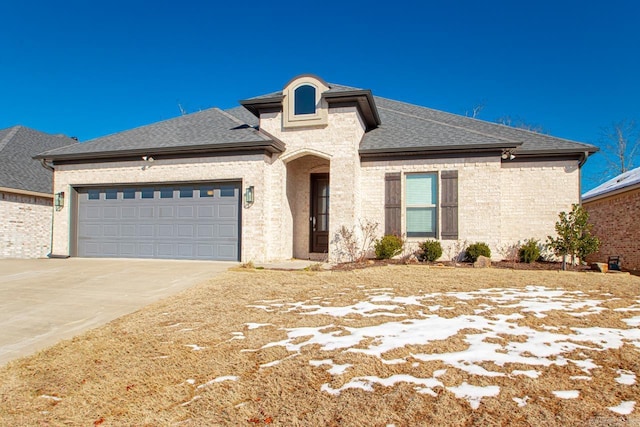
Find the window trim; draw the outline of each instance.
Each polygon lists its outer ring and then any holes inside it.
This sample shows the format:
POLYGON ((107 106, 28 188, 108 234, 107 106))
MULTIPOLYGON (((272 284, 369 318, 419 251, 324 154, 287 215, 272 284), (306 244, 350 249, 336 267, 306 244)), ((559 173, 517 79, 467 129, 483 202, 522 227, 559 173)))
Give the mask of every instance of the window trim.
POLYGON ((328 125, 328 105, 322 94, 330 89, 326 83, 320 79, 310 75, 305 75, 297 78, 290 82, 283 90, 283 105, 282 123, 284 128, 308 127, 313 126, 324 126, 328 125), (311 86, 315 91, 315 112, 310 114, 295 114, 296 94, 296 90, 305 86, 311 86))
POLYGON ((420 171, 416 172, 404 173, 403 186, 403 206, 404 228, 405 234, 408 239, 418 239, 431 238, 438 239, 439 233, 439 199, 440 195, 439 176, 438 171, 420 171), (435 202, 432 204, 408 204, 407 183, 407 178, 411 176, 416 176, 418 175, 433 176, 434 193, 432 199, 435 202), (415 232, 408 232, 408 210, 414 208, 426 208, 433 209, 434 214, 433 223, 433 231, 415 232))
POLYGON ((307 83, 303 83, 295 88, 293 91, 294 97, 294 116, 298 117, 303 116, 317 115, 317 88, 312 85, 307 83), (307 106, 302 104, 303 100, 306 103, 310 101, 313 103, 309 106, 312 107, 312 111, 308 112, 297 112, 307 106), (313 97, 312 100, 307 99, 307 97, 313 97), (313 92, 308 93, 306 92, 310 90, 313 92))

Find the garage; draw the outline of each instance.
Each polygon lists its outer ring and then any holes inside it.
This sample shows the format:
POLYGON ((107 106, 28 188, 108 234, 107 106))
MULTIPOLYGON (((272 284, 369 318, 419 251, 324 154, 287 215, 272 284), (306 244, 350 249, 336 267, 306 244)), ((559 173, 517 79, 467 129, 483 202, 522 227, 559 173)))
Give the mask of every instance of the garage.
POLYGON ((78 209, 77 214, 77 255, 81 257, 186 259, 237 261, 240 259, 240 182, 216 182, 210 183, 106 187, 85 187, 77 188, 78 209))

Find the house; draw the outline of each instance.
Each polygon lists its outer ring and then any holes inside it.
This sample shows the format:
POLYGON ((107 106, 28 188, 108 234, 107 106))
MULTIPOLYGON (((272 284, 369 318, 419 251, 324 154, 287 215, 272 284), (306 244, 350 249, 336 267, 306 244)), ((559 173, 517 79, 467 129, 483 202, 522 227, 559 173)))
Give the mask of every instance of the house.
POLYGON ((33 258, 44 257, 50 252, 52 208, 53 199, 52 190, 52 172, 42 167, 39 161, 31 158, 38 153, 76 143, 76 141, 64 136, 47 134, 22 126, 0 130, 0 258, 33 258))
POLYGON ((593 226, 592 232, 600 241, 600 247, 598 252, 587 257, 588 262, 607 262, 610 256, 621 256, 621 267, 630 270, 640 270, 640 222, 638 218, 640 211, 640 167, 619 175, 582 195, 582 205, 588 213, 590 222, 593 226))
POLYGON ((446 253, 467 242, 482 241, 490 245, 498 259, 500 247, 528 238, 543 238, 552 233, 558 212, 569 208, 580 199, 580 168, 596 147, 375 96, 371 91, 329 83, 314 75, 301 75, 288 82, 282 90, 240 101, 240 106, 227 110, 213 108, 47 152, 36 156, 55 169, 55 192, 65 198, 64 207, 54 213, 53 254, 57 256, 209 259, 259 262, 292 258, 339 261, 345 259, 341 227, 358 231, 361 220, 379 224, 378 234, 393 233, 405 235, 412 246, 428 238, 441 240, 446 253))

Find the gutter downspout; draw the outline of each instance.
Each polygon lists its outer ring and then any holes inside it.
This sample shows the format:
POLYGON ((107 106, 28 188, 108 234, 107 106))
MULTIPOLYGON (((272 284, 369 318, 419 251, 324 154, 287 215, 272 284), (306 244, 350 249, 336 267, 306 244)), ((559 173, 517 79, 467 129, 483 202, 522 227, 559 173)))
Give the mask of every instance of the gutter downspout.
POLYGON ((582 173, 581 169, 582 167, 586 162, 589 156, 589 151, 584 151, 578 165, 579 167, 579 204, 582 205, 582 186, 581 179, 582 173))
MULTIPOLYGON (((51 227, 50 234, 50 251, 47 255, 48 259, 53 257, 53 240, 54 226, 55 210, 55 206, 53 202, 52 205, 51 227)), ((53 173, 54 172, 54 168, 51 164, 47 163, 47 160, 43 158, 44 159, 40 159, 40 162, 43 167, 53 173)), ((52 192, 53 190, 53 184, 52 186, 52 192)))
POLYGON ((47 163, 47 160, 43 158, 39 160, 41 164, 44 168, 49 170, 53 172, 54 171, 54 167, 51 164, 47 163))

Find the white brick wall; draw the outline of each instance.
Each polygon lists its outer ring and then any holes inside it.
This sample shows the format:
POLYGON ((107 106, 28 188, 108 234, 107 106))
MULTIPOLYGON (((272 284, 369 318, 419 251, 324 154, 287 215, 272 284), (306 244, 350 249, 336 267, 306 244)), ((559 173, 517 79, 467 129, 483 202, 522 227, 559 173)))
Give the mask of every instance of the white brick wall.
MULTIPOLYGON (((390 172, 433 172, 447 170, 458 170, 458 198, 459 240, 471 243, 479 241, 487 243, 492 248, 492 259, 502 259, 499 248, 532 238, 544 241, 547 235, 554 234, 554 225, 558 218, 558 212, 572 208, 570 204, 579 202, 579 173, 576 161, 546 162, 504 163, 497 157, 446 159, 427 159, 362 162, 362 217, 380 223, 380 234, 384 233, 384 175, 390 172)), ((441 241, 446 257, 448 248, 457 242, 441 241)), ((408 240, 411 248, 417 247, 417 243, 426 239, 413 238, 408 240)), ((403 205, 402 222, 404 227, 405 222, 403 205)), ((404 177, 401 184, 404 190, 404 177)))
MULTIPOLYGON (((310 173, 330 172, 330 241, 334 238, 341 227, 356 228, 360 220, 370 220, 380 224, 379 233, 384 233, 384 177, 386 172, 433 172, 447 170, 458 170, 460 240, 470 243, 481 241, 490 245, 495 259, 500 258, 499 247, 533 237, 542 240, 552 233, 558 213, 579 201, 579 172, 576 161, 548 162, 501 162, 500 157, 479 157, 377 161, 360 162, 358 149, 365 127, 355 107, 329 108, 327 126, 283 128, 281 112, 263 113, 259 122, 262 129, 285 143, 286 151, 278 156, 254 155, 210 157, 193 159, 156 160, 149 169, 142 170, 143 161, 56 166, 54 192, 64 191, 69 196, 73 187, 94 184, 110 185, 115 184, 181 182, 204 180, 241 180, 244 186, 255 186, 255 204, 242 208, 242 261, 264 262, 291 258, 309 258, 309 231, 310 173)), ((67 202, 63 210, 55 213, 53 254, 69 255, 71 204, 67 202)), ((338 261, 335 249, 330 243, 329 260, 338 261)), ((455 242, 443 241, 445 250, 455 242)), ((411 239, 413 247, 422 239, 411 239)))
POLYGON ((0 192, 0 258, 39 258, 44 257, 48 254, 51 240, 52 198, 3 192, 0 192))
MULTIPOLYGON (((273 248, 272 254, 279 254, 278 258, 308 258, 312 256, 309 252, 309 233, 310 173, 330 172, 330 212, 329 235, 331 240, 342 225, 352 227, 356 225, 360 217, 359 189, 361 185, 358 148, 364 133, 365 127, 355 107, 329 108, 328 124, 324 126, 284 129, 282 123, 282 112, 262 113, 260 120, 260 128, 286 143, 287 151, 274 160, 267 175, 273 184, 272 189, 272 205, 279 209, 280 214, 274 216, 270 226, 274 235, 281 236, 279 248, 273 248), (302 157, 295 157, 296 153, 303 153, 302 157)), ((329 259, 336 260, 332 251, 330 244, 329 259)))
POLYGON ((268 157, 260 154, 253 155, 210 157, 191 159, 156 160, 149 168, 143 170, 144 161, 102 163, 56 166, 54 192, 64 191, 66 195, 65 207, 54 214, 54 234, 53 255, 70 255, 71 221, 71 205, 70 201, 73 187, 93 184, 110 185, 144 183, 183 182, 210 180, 238 180, 243 182, 243 189, 252 184, 255 188, 255 203, 251 206, 242 208, 242 260, 261 262, 268 257, 267 242, 269 236, 267 224, 268 218, 266 214, 269 201, 265 177, 268 157))

